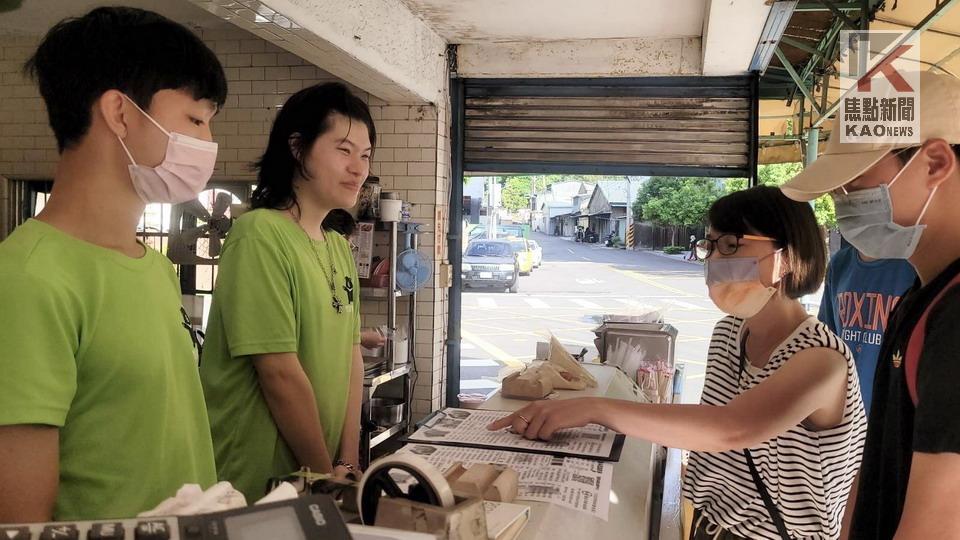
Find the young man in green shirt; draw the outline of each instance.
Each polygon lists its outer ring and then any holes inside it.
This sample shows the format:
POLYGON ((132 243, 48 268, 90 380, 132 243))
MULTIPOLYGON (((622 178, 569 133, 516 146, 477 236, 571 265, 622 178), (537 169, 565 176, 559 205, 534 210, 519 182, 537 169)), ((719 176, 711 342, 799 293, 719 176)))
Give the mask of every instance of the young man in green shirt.
POLYGON ((47 34, 26 68, 37 79, 60 153, 52 194, 42 213, 19 227, 0 246, 0 369, 4 386, 0 394, 0 523, 128 517, 154 507, 185 483, 197 483, 206 488, 216 480, 209 428, 191 338, 181 316, 178 280, 169 261, 137 240, 137 226, 147 203, 176 203, 195 198, 211 176, 216 158, 216 144, 211 142, 210 122, 227 95, 224 73, 214 54, 189 30, 152 12, 119 7, 96 9, 81 17, 60 22, 47 34))
POLYGON ((210 417, 219 478, 231 482, 251 500, 262 496, 269 477, 285 476, 306 465, 314 471, 344 476, 359 466, 360 405, 364 364, 360 352, 359 288, 356 269, 348 243, 330 224, 331 210, 353 206, 369 171, 370 156, 377 136, 367 106, 341 84, 332 83, 307 88, 290 97, 274 121, 266 151, 259 162, 257 188, 252 197, 253 210, 237 219, 223 248, 200 370, 210 417))

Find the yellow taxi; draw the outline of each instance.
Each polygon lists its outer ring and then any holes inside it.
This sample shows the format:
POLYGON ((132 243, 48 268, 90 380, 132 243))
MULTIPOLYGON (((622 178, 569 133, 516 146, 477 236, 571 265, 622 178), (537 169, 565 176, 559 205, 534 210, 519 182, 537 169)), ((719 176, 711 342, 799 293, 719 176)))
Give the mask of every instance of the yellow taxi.
POLYGON ((533 271, 535 264, 535 257, 534 250, 527 239, 520 237, 511 237, 508 240, 518 262, 520 275, 529 275, 533 271))

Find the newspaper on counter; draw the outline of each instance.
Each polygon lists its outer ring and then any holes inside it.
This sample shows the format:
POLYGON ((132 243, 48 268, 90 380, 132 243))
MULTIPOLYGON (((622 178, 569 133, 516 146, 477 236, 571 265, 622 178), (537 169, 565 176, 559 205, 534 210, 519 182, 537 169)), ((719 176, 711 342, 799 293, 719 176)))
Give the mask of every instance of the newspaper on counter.
POLYGON ((511 414, 503 411, 473 410, 448 408, 438 412, 423 422, 421 427, 407 439, 412 442, 459 446, 466 446, 548 454, 555 456, 597 459, 618 462, 624 441, 624 436, 602 426, 591 424, 584 427, 558 431, 551 441, 530 440, 507 429, 492 432, 486 428, 489 424, 511 414))
POLYGON ((613 464, 606 462, 573 458, 552 457, 548 455, 483 449, 411 443, 398 450, 397 454, 411 453, 417 455, 444 472, 457 463, 462 463, 466 466, 483 463, 508 466, 518 473, 519 479, 517 499, 551 503, 585 512, 606 521, 608 517, 613 470, 613 464))

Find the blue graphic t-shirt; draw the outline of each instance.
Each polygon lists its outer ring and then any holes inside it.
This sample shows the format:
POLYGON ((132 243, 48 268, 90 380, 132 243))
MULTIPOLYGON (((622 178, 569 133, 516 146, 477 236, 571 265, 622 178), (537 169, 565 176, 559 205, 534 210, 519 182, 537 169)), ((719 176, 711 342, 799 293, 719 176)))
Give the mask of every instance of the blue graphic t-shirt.
POLYGON ((831 259, 827 271, 823 297, 818 318, 847 343, 853 354, 858 373, 865 408, 869 414, 877 361, 883 336, 886 330, 890 313, 899 301, 902 295, 916 280, 915 270, 908 261, 896 259, 877 260, 868 262, 861 259, 855 248, 846 244, 831 259))

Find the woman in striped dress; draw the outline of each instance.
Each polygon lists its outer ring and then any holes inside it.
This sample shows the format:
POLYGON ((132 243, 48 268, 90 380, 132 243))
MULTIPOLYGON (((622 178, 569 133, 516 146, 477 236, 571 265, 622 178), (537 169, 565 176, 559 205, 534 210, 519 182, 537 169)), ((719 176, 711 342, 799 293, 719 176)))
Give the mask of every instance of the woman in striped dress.
POLYGON ((866 430, 865 416, 854 362, 846 345, 806 311, 797 299, 817 290, 824 277, 827 256, 823 239, 810 206, 789 200, 775 187, 756 187, 720 198, 709 210, 710 235, 698 243, 699 255, 706 260, 706 279, 712 301, 729 315, 717 323, 710 345, 703 396, 700 405, 653 405, 598 398, 535 402, 489 427, 497 430, 508 426, 530 438, 549 439, 557 430, 594 423, 669 447, 692 450, 683 490, 695 509, 692 540, 769 539, 799 538, 838 539, 846 500, 858 468, 866 430))

